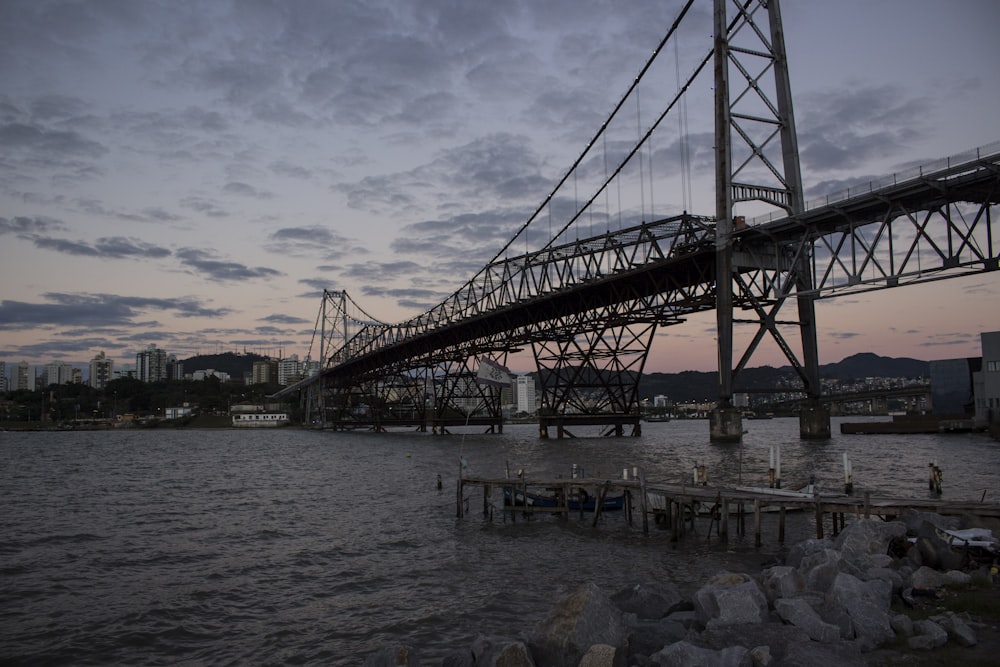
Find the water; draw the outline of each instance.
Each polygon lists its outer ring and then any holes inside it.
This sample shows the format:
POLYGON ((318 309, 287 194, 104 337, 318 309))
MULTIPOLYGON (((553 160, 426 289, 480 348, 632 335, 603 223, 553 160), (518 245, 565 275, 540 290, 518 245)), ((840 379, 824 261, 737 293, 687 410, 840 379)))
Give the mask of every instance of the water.
MULTIPOLYGON (((456 434, 446 437, 406 432, 383 434, 298 431, 153 431, 0 433, 0 662, 7 664, 356 664, 386 641, 411 644, 430 665, 451 649, 467 647, 478 632, 511 636, 532 629, 559 596, 590 580, 612 593, 630 584, 659 578, 690 591, 720 569, 752 571, 781 555, 773 535, 760 550, 734 536, 726 546, 702 533, 674 545, 665 531, 629 529, 620 515, 607 515, 596 529, 586 519, 483 520, 478 489, 470 493, 470 514, 457 520, 454 489, 460 455, 478 475, 501 476, 506 463, 531 475, 567 474, 575 462, 593 476, 619 477, 623 467, 642 466, 649 480, 674 482, 689 477, 692 464, 705 463, 712 483, 767 484, 768 446, 779 443, 786 487, 815 475, 823 489, 840 490, 843 452, 851 457, 856 491, 926 497, 928 463, 937 460, 944 472, 944 498, 1000 500, 1000 445, 980 435, 916 436, 840 436, 825 444, 798 441, 796 420, 749 421, 743 447, 709 444, 705 421, 644 424, 644 437, 538 441, 534 425, 509 425, 504 435, 456 434)), ((809 536, 814 528, 804 514, 789 524, 789 542, 809 536)))

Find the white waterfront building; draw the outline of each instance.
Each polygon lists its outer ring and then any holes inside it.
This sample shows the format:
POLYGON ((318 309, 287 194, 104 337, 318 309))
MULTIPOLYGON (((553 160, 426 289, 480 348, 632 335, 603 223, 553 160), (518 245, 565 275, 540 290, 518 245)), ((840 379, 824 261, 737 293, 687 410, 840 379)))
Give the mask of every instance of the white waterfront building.
POLYGON ((533 416, 537 411, 537 406, 536 389, 534 377, 530 375, 523 375, 516 378, 516 411, 523 412, 533 416))

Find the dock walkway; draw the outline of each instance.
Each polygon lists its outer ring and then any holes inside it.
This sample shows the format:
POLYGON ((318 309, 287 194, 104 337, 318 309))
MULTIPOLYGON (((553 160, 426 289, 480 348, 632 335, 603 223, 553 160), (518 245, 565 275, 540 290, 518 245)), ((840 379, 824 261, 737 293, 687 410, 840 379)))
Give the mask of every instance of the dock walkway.
POLYGON ((575 513, 597 525, 609 498, 624 497, 625 520, 630 527, 640 522, 644 533, 649 533, 649 519, 671 530, 673 540, 680 539, 698 516, 710 518, 709 532, 714 525, 720 537, 728 537, 731 518, 735 520, 737 533, 745 535, 745 520, 752 515, 755 544, 760 545, 763 513, 776 513, 778 517, 778 540, 784 543, 786 511, 805 511, 815 513, 817 538, 824 538, 824 515, 830 515, 833 535, 842 529, 847 516, 893 518, 908 512, 926 512, 944 515, 973 515, 981 517, 1000 518, 1000 503, 909 498, 874 497, 868 492, 858 495, 815 493, 811 496, 764 488, 759 489, 659 483, 648 483, 640 471, 635 479, 565 478, 546 479, 459 477, 457 485, 457 517, 463 517, 469 510, 469 501, 464 494, 469 487, 482 487, 483 515, 492 518, 497 507, 515 521, 517 515, 528 516, 535 513, 557 514, 566 518, 575 513), (597 498, 590 509, 584 510, 583 498, 597 498), (527 498, 547 498, 548 504, 532 504, 527 498), (499 505, 493 501, 493 491, 499 491, 501 498, 499 505))

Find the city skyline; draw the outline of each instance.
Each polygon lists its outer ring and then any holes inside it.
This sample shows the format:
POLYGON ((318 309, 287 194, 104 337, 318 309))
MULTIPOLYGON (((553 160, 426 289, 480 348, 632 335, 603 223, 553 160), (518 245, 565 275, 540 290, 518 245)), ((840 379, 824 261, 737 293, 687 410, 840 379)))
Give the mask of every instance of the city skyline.
MULTIPOLYGON (((7 2, 0 11, 0 265, 0 358, 9 364, 85 363, 102 351, 122 365, 151 343, 184 358, 206 350, 278 350, 306 357, 323 289, 345 290, 372 315, 390 323, 418 315, 448 296, 496 253, 568 168, 667 30, 681 3, 653 1, 626 4, 499 2, 477 7, 428 0, 403 6, 390 2, 204 3, 119 3, 7 2)), ((1000 140, 994 109, 1000 108, 1000 48, 991 32, 1000 17, 1000 7, 988 0, 943 3, 890 0, 875 4, 855 0, 838 3, 784 3, 782 9, 807 200, 1000 140)), ((979 356, 979 332, 1000 330, 1000 290, 995 274, 982 275, 817 302, 820 364, 862 352, 930 360, 979 356)), ((704 313, 659 333, 646 368, 650 372, 715 369, 714 313, 704 313)), ((688 103, 693 213, 713 214, 710 90, 698 89, 688 103)), ((711 3, 699 2, 690 17, 706 34, 683 36, 682 71, 711 44, 711 3)), ((656 217, 681 211, 681 185, 660 165, 656 217)), ((750 365, 785 365, 777 350, 762 349, 750 365)), ((516 359, 511 370, 532 370, 516 359)))

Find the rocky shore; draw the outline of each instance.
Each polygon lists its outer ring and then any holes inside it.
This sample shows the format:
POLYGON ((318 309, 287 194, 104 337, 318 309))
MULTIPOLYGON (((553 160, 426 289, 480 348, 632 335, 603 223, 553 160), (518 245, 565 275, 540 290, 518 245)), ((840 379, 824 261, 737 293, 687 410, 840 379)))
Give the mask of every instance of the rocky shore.
MULTIPOLYGON (((954 664, 995 664, 1000 655, 996 594, 985 614, 949 610, 938 603, 956 590, 976 588, 998 593, 996 561, 990 562, 983 547, 956 549, 943 530, 969 527, 957 518, 914 513, 901 520, 859 519, 849 524, 835 539, 809 539, 790 548, 783 564, 769 567, 758 573, 720 572, 688 597, 669 582, 643 582, 609 594, 590 583, 557 602, 543 623, 517 637, 481 635, 469 646, 456 649, 437 664, 444 667, 688 667, 692 665, 750 667, 954 664), (924 659, 941 653, 941 661, 924 659)), ((386 646, 366 657, 364 667, 430 667, 419 658, 419 647, 386 646)))

